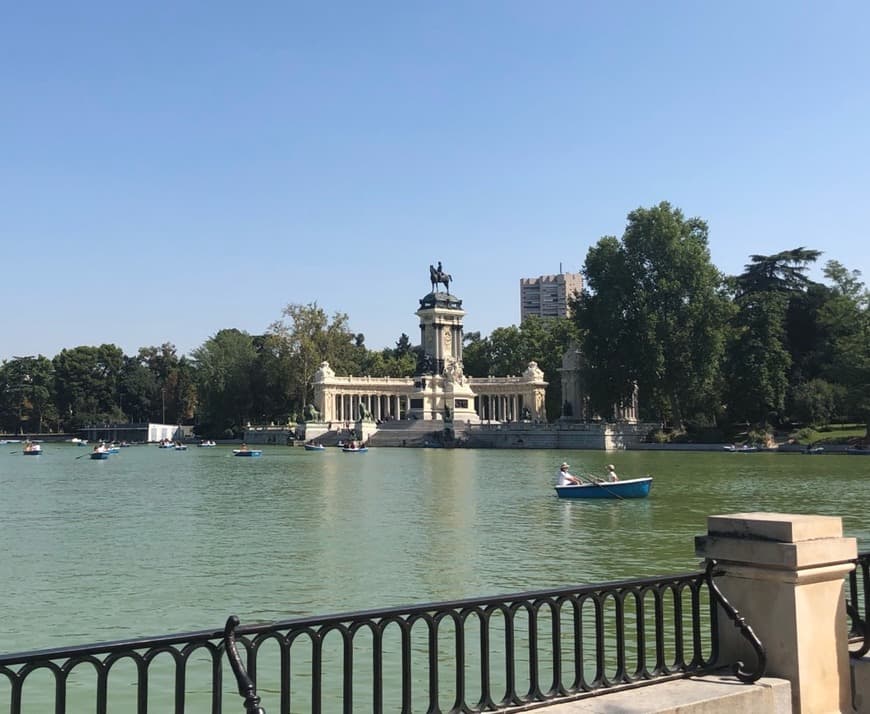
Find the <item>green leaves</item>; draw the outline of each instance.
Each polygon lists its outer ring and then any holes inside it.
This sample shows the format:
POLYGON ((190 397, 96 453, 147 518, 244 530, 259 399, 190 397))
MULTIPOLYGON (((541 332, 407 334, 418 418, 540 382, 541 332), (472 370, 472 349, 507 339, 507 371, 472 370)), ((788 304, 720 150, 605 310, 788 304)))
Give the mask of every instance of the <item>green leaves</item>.
POLYGON ((640 388, 641 402, 656 415, 677 422, 701 410, 709 410, 722 356, 728 306, 722 294, 722 276, 710 262, 706 223, 698 218, 686 219, 680 210, 665 202, 648 209, 640 208, 630 213, 622 240, 607 235, 588 251, 583 270, 588 288, 577 303, 576 322, 581 333, 587 383, 593 411, 609 418, 615 405, 631 399, 636 384, 640 388))

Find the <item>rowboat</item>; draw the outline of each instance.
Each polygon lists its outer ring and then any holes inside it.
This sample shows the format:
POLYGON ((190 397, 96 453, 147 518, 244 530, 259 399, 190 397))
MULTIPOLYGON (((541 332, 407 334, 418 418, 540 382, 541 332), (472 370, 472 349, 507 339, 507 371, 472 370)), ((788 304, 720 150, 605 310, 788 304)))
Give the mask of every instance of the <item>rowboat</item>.
POLYGON ((33 444, 31 443, 24 446, 22 453, 25 455, 37 456, 42 453, 42 447, 38 444, 33 444))
POLYGON ((368 451, 368 447, 342 447, 342 451, 346 453, 363 453, 368 451))
POLYGON ((870 448, 866 447, 848 447, 846 451, 847 455, 870 455, 870 448))
POLYGON ((211 440, 207 440, 202 442, 198 445, 198 447, 203 448, 211 448, 216 446, 215 442, 211 440))
POLYGON ((758 447, 747 445, 745 444, 740 446, 732 445, 727 445, 722 448, 728 452, 735 453, 749 453, 758 451, 758 447))
POLYGON ((310 451, 325 451, 326 447, 322 444, 310 444, 306 443, 304 446, 305 450, 310 451))
POLYGON ((556 486, 555 489, 559 498, 572 499, 625 499, 644 498, 648 496, 651 488, 652 476, 644 477, 613 482, 600 482, 577 485, 556 486))
POLYGON ((109 452, 104 450, 102 451, 95 451, 90 454, 90 459, 95 460, 107 460, 109 457, 109 452))
POLYGON ((258 457, 262 455, 262 450, 252 449, 233 449, 233 455, 240 457, 258 457))

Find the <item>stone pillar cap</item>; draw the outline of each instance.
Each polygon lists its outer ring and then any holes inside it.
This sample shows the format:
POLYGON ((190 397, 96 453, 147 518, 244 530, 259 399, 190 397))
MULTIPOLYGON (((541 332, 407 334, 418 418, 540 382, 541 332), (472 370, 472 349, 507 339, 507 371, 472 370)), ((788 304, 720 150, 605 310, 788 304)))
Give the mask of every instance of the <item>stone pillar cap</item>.
POLYGON ((789 543, 826 538, 841 538, 843 534, 842 519, 837 516, 826 516, 782 513, 749 512, 707 516, 708 535, 721 537, 744 538, 789 543))

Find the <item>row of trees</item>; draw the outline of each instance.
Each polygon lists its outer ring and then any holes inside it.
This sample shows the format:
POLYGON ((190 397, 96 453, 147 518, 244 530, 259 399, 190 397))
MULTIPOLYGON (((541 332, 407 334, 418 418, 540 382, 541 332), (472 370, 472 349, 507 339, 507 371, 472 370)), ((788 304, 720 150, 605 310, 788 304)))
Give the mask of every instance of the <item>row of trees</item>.
MULTIPOLYGON (((859 273, 830 260, 824 267, 825 285, 808 279, 808 269, 822 253, 800 247, 772 255, 753 255, 740 276, 724 276, 710 261, 707 224, 663 203, 630 212, 623 237, 604 236, 588 251, 583 269, 587 289, 573 300, 573 317, 553 320, 530 319, 517 326, 496 328, 488 337, 476 332, 465 334, 464 365, 466 374, 477 376, 521 374, 530 360, 537 361, 549 383, 546 410, 552 420, 560 415, 562 400, 559 370, 564 352, 575 343, 582 350, 591 407, 605 418, 638 389, 643 418, 675 424, 768 423, 786 419, 823 424, 836 415, 866 421, 870 407, 870 301, 859 273)), ((197 423, 202 436, 237 434, 246 423, 292 423, 312 399, 311 378, 321 362, 327 359, 338 374, 409 376, 420 370, 421 350, 403 333, 392 348, 368 350, 363 335, 351 332, 347 314, 327 315, 317 304, 289 305, 261 336, 232 329, 221 330, 188 356, 179 356, 173 344, 141 348, 136 356, 126 356, 116 345, 82 346, 64 350, 51 359, 41 356, 17 357, 0 364, 0 430, 8 432, 72 431, 87 424, 117 422, 197 423)))
POLYGON ((808 279, 808 268, 820 258, 822 252, 801 247, 770 255, 752 255, 740 276, 723 276, 710 262, 707 224, 699 218, 686 219, 680 211, 663 202, 654 208, 633 210, 622 238, 604 237, 588 253, 584 269, 588 288, 575 300, 575 315, 586 360, 593 407, 606 416, 613 404, 629 398, 637 384, 645 417, 675 424, 738 422, 769 424, 789 419, 814 424, 826 423, 835 415, 867 421, 870 409, 870 296, 857 271, 851 271, 836 261, 827 261, 823 270, 827 285, 808 279))
POLYGON ((0 431, 8 433, 55 431, 71 432, 90 424, 135 422, 196 423, 202 436, 226 436, 239 433, 246 423, 292 423, 312 397, 311 379, 320 362, 327 359, 339 373, 397 377, 414 373, 419 353, 404 333, 393 348, 371 351, 364 346, 364 336, 350 331, 346 314, 336 314, 331 318, 316 304, 288 306, 263 335, 253 335, 234 329, 221 330, 188 356, 179 356, 173 344, 141 348, 136 356, 126 356, 117 345, 83 346, 63 350, 52 359, 42 356, 16 357, 0 365, 0 431))

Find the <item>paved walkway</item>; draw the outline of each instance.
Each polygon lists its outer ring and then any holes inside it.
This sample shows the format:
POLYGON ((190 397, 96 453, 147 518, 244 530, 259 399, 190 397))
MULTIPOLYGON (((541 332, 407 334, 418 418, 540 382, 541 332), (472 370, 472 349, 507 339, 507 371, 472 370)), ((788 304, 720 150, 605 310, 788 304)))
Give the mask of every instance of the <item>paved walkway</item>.
POLYGON ((788 681, 774 678, 763 678, 752 685, 746 685, 731 677, 709 677, 675 680, 539 708, 533 711, 548 714, 735 714, 790 714, 792 710, 790 685, 788 681))

